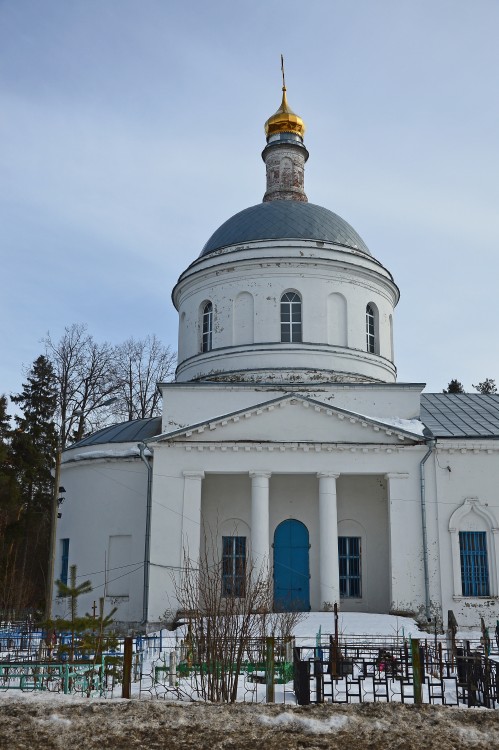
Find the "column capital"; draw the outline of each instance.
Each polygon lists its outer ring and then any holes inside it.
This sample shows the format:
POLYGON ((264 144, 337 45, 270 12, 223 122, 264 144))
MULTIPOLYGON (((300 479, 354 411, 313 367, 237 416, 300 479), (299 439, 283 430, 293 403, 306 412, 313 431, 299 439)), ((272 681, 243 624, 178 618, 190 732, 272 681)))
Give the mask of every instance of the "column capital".
POLYGON ((198 471, 183 471, 182 473, 185 479, 197 479, 202 480, 205 476, 205 472, 200 470, 198 471))
POLYGON ((340 475, 339 473, 327 472, 320 472, 316 475, 318 479, 326 478, 337 479, 340 475))
POLYGON ((384 477, 389 480, 396 479, 408 479, 410 475, 409 473, 399 472, 392 472, 390 473, 386 473, 385 472, 384 477))
POLYGON ((249 473, 250 478, 256 478, 260 477, 268 479, 271 477, 272 473, 270 470, 250 470, 249 473))

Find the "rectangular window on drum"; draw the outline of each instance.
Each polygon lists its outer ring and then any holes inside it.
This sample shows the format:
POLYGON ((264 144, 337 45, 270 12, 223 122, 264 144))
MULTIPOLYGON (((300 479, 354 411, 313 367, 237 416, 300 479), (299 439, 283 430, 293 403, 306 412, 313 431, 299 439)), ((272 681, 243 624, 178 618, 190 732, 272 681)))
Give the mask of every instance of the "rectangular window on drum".
POLYGON ((459 536, 462 591, 462 596, 489 596, 490 594, 486 532, 482 531, 460 531, 459 536))

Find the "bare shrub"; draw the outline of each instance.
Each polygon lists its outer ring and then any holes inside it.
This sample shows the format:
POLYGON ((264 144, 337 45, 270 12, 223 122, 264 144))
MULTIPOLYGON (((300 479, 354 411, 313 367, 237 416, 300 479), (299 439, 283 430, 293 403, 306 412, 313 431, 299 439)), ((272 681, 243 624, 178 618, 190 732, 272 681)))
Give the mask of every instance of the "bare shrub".
POLYGON ((299 612, 273 612, 273 587, 267 561, 256 564, 245 558, 234 572, 228 574, 217 540, 219 535, 213 533, 206 536, 199 561, 190 559, 188 552, 184 551, 184 562, 182 574, 174 580, 176 596, 180 607, 176 620, 182 620, 186 624, 187 632, 184 643, 184 659, 198 674, 199 695, 203 700, 234 703, 237 699, 238 681, 246 660, 263 661, 265 652, 265 639, 269 637, 282 640, 290 639, 293 629, 306 614, 299 612))
POLYGON ((199 694, 205 700, 219 702, 235 702, 237 698, 238 681, 250 642, 261 634, 261 618, 259 613, 267 612, 269 604, 269 578, 267 566, 257 567, 246 561, 239 591, 233 593, 224 581, 222 558, 216 553, 217 545, 205 545, 200 562, 194 562, 185 554, 182 575, 176 583, 176 595, 180 607, 182 619, 187 623, 186 656, 189 665, 196 665, 199 669, 199 694))

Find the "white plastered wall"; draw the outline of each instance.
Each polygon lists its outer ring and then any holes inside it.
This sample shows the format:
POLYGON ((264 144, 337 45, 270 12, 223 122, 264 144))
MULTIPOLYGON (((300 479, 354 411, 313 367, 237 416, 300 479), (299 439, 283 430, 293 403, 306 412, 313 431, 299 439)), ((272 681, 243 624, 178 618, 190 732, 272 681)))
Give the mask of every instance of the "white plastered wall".
MULTIPOLYGON (((105 567, 109 567, 109 537, 131 537, 128 543, 130 558, 123 568, 120 562, 120 570, 107 570, 107 581, 124 576, 128 577, 128 586, 121 588, 122 592, 128 589, 128 596, 108 597, 105 604, 107 613, 114 605, 118 608, 114 617, 116 621, 139 623, 142 619, 143 593, 143 574, 147 476, 145 466, 139 458, 99 459, 89 458, 85 460, 62 463, 60 484, 65 487, 64 502, 60 507, 61 517, 58 521, 55 564, 55 579, 59 578, 61 571, 61 539, 69 538, 69 566, 76 564, 79 583, 89 578, 94 589, 90 594, 81 596, 78 603, 80 613, 91 612, 92 604, 104 595, 105 567)), ((67 609, 67 602, 55 599, 54 614, 63 616, 67 609)), ((116 446, 99 445, 99 452, 116 451, 116 446)), ((68 457, 74 452, 68 451, 64 456, 68 457)))
POLYGON ((480 628, 480 617, 484 617, 486 624, 492 628, 499 617, 499 589, 498 582, 499 554, 499 441, 485 441, 474 440, 464 441, 440 440, 437 444, 437 459, 435 463, 436 486, 438 494, 437 522, 442 586, 442 615, 446 623, 448 609, 453 611, 460 625, 476 628, 480 628), (487 544, 489 561, 490 597, 463 597, 456 581, 460 578, 458 550, 453 549, 451 527, 457 535, 460 530, 483 530, 487 532, 487 544), (476 504, 476 511, 471 507, 476 504))

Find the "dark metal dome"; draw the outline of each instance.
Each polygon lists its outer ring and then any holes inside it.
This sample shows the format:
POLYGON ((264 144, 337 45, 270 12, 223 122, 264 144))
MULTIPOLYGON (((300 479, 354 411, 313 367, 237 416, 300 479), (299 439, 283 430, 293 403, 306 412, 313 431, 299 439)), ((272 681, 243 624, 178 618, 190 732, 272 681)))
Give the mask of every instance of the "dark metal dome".
POLYGON ((370 255, 369 251, 363 240, 347 222, 331 211, 318 205, 288 200, 281 200, 262 203, 248 208, 234 215, 218 228, 206 243, 200 255, 201 258, 226 246, 243 244, 255 240, 303 239, 329 242, 357 250, 370 255))

